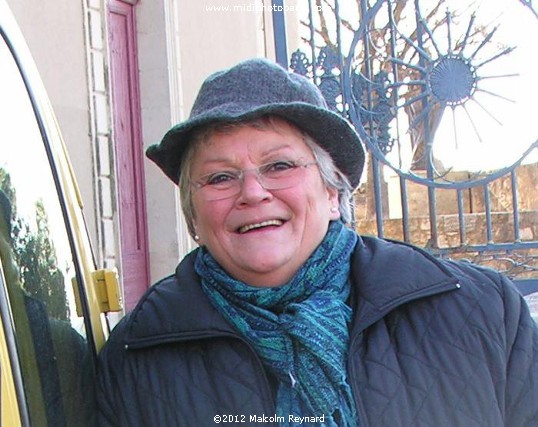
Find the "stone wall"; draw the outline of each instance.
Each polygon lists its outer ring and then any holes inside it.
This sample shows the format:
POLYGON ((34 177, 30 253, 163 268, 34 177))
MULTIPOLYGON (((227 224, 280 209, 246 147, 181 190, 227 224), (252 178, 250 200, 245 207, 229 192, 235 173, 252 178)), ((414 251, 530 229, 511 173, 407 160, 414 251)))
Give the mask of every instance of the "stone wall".
MULTIPOLYGON (((518 197, 518 211, 538 211, 538 163, 533 164, 523 165, 516 169, 516 186, 518 197)), ((487 184, 487 189, 489 193, 491 212, 513 212, 512 184, 511 175, 506 175, 487 184)), ((410 217, 424 215, 428 204, 428 188, 424 185, 407 180, 406 184, 407 196, 407 206, 410 217)), ((387 178, 386 191, 389 200, 383 202, 384 217, 389 218, 401 218, 400 181, 398 175, 387 178)), ((464 213, 476 213, 485 212, 485 186, 482 185, 461 191, 462 204, 464 213)), ((435 189, 435 202, 438 215, 454 214, 458 213, 457 191, 452 189, 435 189)), ((362 186, 356 194, 357 216, 359 220, 368 219, 376 209, 369 205, 373 205, 373 192, 367 184, 362 186)), ((471 180, 471 175, 467 172, 452 172, 445 176, 446 181, 455 182, 465 182, 471 180)), ((481 176, 472 176, 473 181, 479 180, 481 176)), ((414 172, 419 176, 426 173, 414 172)))
MULTIPOLYGON (((518 203, 517 210, 521 212, 538 212, 538 163, 517 167, 516 180, 517 199, 518 203)), ((490 202, 490 213, 514 213, 511 175, 506 175, 487 184, 490 202)), ((428 215, 428 188, 424 185, 407 180, 406 184, 407 198, 407 207, 410 218, 419 218, 428 215)), ((486 212, 486 186, 481 185, 469 189, 461 190, 462 205, 464 214, 477 214, 486 212)), ((369 205, 373 204, 373 190, 366 183, 355 193, 355 214, 358 222, 368 221, 374 219, 372 213, 376 211, 369 205)), ((453 215, 458 215, 458 195, 456 190, 450 189, 435 189, 435 203, 438 216, 453 215)), ((397 219, 401 218, 400 182, 398 177, 388 179, 389 199, 384 205, 390 207, 383 212, 386 220, 397 219)), ((446 180, 458 182, 469 180, 469 172, 455 172, 446 176, 446 180)))
MULTIPOLYGON (((484 245, 488 243, 513 243, 515 239, 514 218, 512 213, 502 212, 491 213, 492 233, 491 240, 488 240, 485 213, 465 214, 463 218, 464 227, 460 236, 459 216, 455 214, 446 214, 438 216, 437 220, 438 242, 438 247, 443 248, 455 247, 462 245, 484 245)), ((424 247, 431 245, 430 238, 430 221, 428 215, 409 217, 408 229, 411 243, 424 247)), ((538 241, 538 210, 519 212, 519 236, 521 241, 538 241)), ((399 240, 404 240, 402 219, 390 219, 383 222, 384 237, 399 240)), ((362 234, 377 235, 377 224, 375 219, 366 220, 364 219, 357 222, 357 230, 362 234)))
MULTIPOLYGON (((420 247, 428 247, 444 249, 459 248, 467 246, 521 242, 538 242, 538 164, 520 166, 517 171, 518 210, 519 220, 518 237, 514 228, 514 214, 512 202, 512 186, 510 174, 489 184, 491 221, 491 236, 487 236, 487 217, 485 211, 484 186, 463 191, 463 209, 462 216, 463 228, 460 229, 460 218, 458 214, 457 194, 455 190, 436 190, 437 224, 438 241, 432 243, 430 221, 428 214, 427 187, 414 183, 407 184, 409 213, 408 230, 410 242, 420 247)), ((480 254, 462 250, 458 252, 453 252, 449 255, 454 258, 466 258, 505 271, 509 270, 520 278, 536 277, 538 250, 524 250, 512 251, 507 256, 506 251, 497 253, 491 252, 480 254)), ((378 235, 376 217, 367 217, 368 208, 364 205, 371 199, 362 188, 356 195, 356 208, 357 230, 363 235, 378 235)), ((399 240, 404 240, 403 222, 400 215, 383 220, 384 237, 399 240)))

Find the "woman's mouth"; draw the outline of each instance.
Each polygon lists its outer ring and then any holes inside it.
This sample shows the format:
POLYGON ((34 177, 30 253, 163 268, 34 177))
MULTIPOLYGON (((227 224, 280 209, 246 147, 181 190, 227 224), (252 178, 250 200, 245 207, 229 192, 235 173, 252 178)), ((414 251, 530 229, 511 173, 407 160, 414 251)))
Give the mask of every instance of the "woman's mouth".
POLYGON ((261 228, 269 226, 278 226, 282 225, 284 221, 276 219, 271 219, 273 220, 262 221, 262 222, 250 224, 242 226, 238 229, 239 234, 242 234, 252 230, 261 228))

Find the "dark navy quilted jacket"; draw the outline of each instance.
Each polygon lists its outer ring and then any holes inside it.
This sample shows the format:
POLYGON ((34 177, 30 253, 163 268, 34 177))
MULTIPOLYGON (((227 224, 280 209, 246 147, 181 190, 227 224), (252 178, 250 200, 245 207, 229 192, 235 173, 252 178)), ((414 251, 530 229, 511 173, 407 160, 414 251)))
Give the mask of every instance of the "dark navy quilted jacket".
MULTIPOLYGON (((516 426, 538 426, 538 331, 521 296, 504 277, 493 271, 474 267, 466 263, 439 262, 417 248, 372 238, 360 238, 352 260, 352 281, 355 286, 351 302, 355 314, 351 331, 348 365, 348 379, 353 390, 362 426, 516 426)), ((214 416, 221 416, 222 425, 269 425, 275 414, 273 390, 264 368, 253 351, 212 306, 201 290, 191 254, 178 266, 176 273, 153 286, 136 307, 115 329, 101 354, 99 381, 100 420, 102 426, 215 426, 214 416)))

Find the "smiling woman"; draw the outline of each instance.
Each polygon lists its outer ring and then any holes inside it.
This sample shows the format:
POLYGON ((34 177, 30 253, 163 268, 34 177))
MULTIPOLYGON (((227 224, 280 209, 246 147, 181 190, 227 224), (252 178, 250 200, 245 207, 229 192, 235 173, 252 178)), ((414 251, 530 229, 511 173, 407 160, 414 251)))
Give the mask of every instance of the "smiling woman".
MULTIPOLYGON (((181 173, 178 184, 180 189, 181 205, 192 237, 197 239, 193 224, 192 191, 208 185, 208 179, 218 178, 220 182, 217 186, 213 180, 213 191, 206 188, 206 199, 209 191, 209 199, 218 200, 239 194, 244 175, 244 171, 231 169, 218 171, 217 175, 213 172, 198 178, 191 179, 194 155, 202 145, 208 144, 212 136, 229 134, 247 127, 254 130, 277 133, 282 140, 282 132, 292 133, 294 137, 302 140, 308 147, 314 160, 310 162, 302 158, 273 160, 249 171, 257 171, 256 175, 258 180, 265 189, 275 190, 293 187, 303 182, 307 167, 317 165, 326 186, 336 189, 339 194, 339 210, 342 220, 346 223, 351 222, 352 212, 351 193, 353 189, 348 179, 335 165, 330 154, 313 140, 308 134, 285 120, 276 116, 269 115, 237 122, 221 122, 211 123, 194 131, 190 137, 192 142, 187 147, 180 166, 181 173), (230 182, 230 174, 234 175, 237 180, 230 182), (223 171, 227 176, 223 184, 223 171)), ((232 150, 227 150, 228 155, 232 150)))
POLYGON ((318 89, 306 79, 263 59, 252 59, 210 76, 202 85, 189 119, 168 130, 160 144, 149 147, 147 154, 180 189, 182 207, 193 238, 201 245, 180 263, 175 273, 150 288, 134 310, 116 327, 101 354, 98 388, 101 425, 208 425, 223 419, 265 420, 272 413, 268 423, 295 426, 307 420, 313 425, 333 426, 400 425, 468 425, 470 420, 479 425, 528 425, 538 422, 538 331, 521 296, 503 275, 474 266, 433 259, 416 247, 358 235, 348 227, 351 191, 359 184, 365 157, 358 135, 343 118, 328 109, 318 89))
POLYGON ((305 143, 299 131, 280 119, 273 119, 274 130, 264 130, 246 126, 224 133, 215 133, 202 145, 194 150, 191 172, 193 176, 222 175, 231 171, 256 169, 260 165, 288 165, 286 172, 266 170, 264 174, 243 173, 243 178, 235 183, 235 189, 228 198, 217 200, 211 197, 221 183, 208 184, 193 193, 193 227, 200 244, 205 246, 220 264, 236 278, 256 286, 272 286, 285 284, 295 273, 324 238, 330 220, 338 219, 338 191, 326 187, 317 168, 308 166, 316 165, 312 151, 305 143))

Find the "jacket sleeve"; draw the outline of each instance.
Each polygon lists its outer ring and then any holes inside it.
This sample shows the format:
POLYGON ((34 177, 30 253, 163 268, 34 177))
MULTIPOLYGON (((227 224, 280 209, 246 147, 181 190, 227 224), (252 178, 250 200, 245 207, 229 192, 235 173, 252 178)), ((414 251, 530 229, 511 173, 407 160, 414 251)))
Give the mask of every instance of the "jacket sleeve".
POLYGON ((506 415, 505 426, 538 426, 538 325, 531 316, 526 302, 507 278, 501 275, 502 286, 504 290, 507 363, 506 370, 506 394, 505 398, 506 406, 506 415))
POLYGON ((125 394, 125 385, 121 378, 122 367, 124 363, 123 347, 121 343, 121 339, 124 320, 122 320, 112 332, 110 337, 101 351, 99 357, 96 388, 98 415, 98 425, 101 427, 106 427, 126 425, 127 419, 126 408, 122 407, 121 403, 123 394, 125 394))
POLYGON ((113 390, 118 388, 112 384, 114 383, 108 364, 108 360, 109 356, 108 351, 108 343, 102 351, 100 355, 98 375, 97 386, 98 426, 105 427, 117 426, 121 425, 118 421, 116 412, 114 406, 114 401, 113 390))

